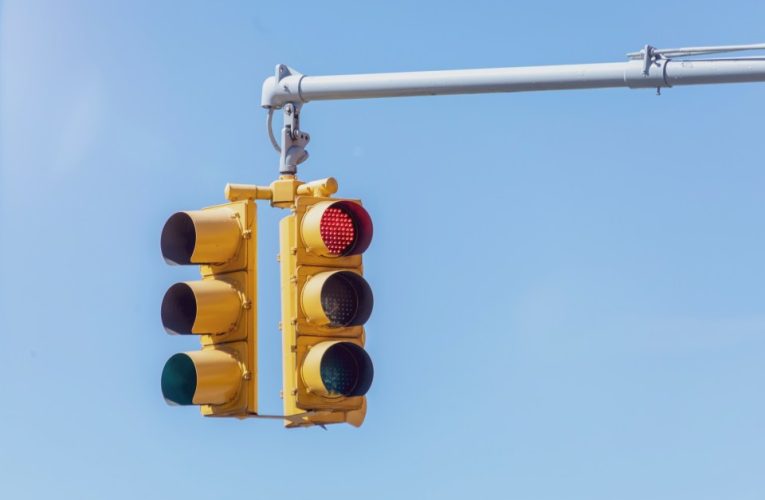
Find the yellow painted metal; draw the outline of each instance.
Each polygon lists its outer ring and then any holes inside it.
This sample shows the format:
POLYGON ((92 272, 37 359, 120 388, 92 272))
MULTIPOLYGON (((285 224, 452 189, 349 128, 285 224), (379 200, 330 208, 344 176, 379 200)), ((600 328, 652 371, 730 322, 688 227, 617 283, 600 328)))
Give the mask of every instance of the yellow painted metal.
POLYGON ((163 229, 161 241, 162 252, 168 262, 180 264, 200 264, 202 276, 248 269, 248 243, 254 230, 254 222, 249 222, 248 206, 254 206, 254 202, 245 200, 193 211, 179 212, 169 218, 163 229))
POLYGON ((198 373, 199 396, 195 396, 193 402, 202 405, 200 409, 204 416, 232 416, 240 418, 256 415, 258 410, 257 373, 257 209, 254 199, 247 198, 241 200, 196 211, 185 212, 193 221, 195 237, 193 255, 201 258, 192 257, 191 262, 205 262, 199 267, 203 280, 187 283, 192 289, 197 308, 192 333, 212 333, 199 337, 204 349, 192 354, 201 360, 210 359, 203 374, 198 373), (235 377, 230 358, 235 360, 238 373, 235 377), (237 377, 237 391, 231 392, 237 377), (215 394, 226 394, 225 398, 215 394), (228 258, 220 259, 225 254, 228 258))
MULTIPOLYGON (((366 396, 331 397, 315 382, 320 373, 315 364, 319 351, 306 360, 314 346, 335 343, 339 341, 353 342, 363 348, 365 336, 363 326, 336 328, 328 326, 329 322, 321 307, 320 300, 322 283, 334 272, 341 270, 363 274, 361 256, 328 257, 318 230, 323 208, 341 200, 317 196, 303 195, 294 197, 293 213, 280 221, 280 269, 282 302, 283 398, 286 427, 292 427, 347 422, 358 427, 363 422, 366 411, 366 396), (313 216, 311 223, 304 219, 315 210, 319 217, 313 216), (320 254, 322 246, 325 255, 320 254), (305 368, 306 361, 311 368, 305 368), (306 385, 306 377, 311 385, 306 385)), ((336 181, 330 179, 301 185, 296 188, 301 193, 322 193, 336 190, 336 181)))
POLYGON ((255 199, 270 200, 274 194, 269 186, 261 186, 245 184, 236 184, 230 183, 226 185, 224 193, 227 200, 232 201, 239 201, 248 199, 255 200, 255 199))
POLYGON ((301 335, 298 329, 298 318, 302 319, 301 323, 305 323, 305 317, 299 310, 296 252, 292 251, 297 240, 296 218, 293 214, 280 221, 280 249, 282 308, 281 328, 282 332, 283 372, 283 407, 285 416, 296 417, 284 421, 286 427, 294 427, 345 422, 345 410, 361 408, 363 397, 347 398, 324 398, 317 394, 310 394, 299 374, 299 370, 310 346, 328 339, 324 336, 311 336, 301 335), (349 408, 338 408, 337 399, 354 400, 349 408))
POLYGON ((362 405, 360 409, 354 410, 349 411, 345 413, 345 422, 349 423, 355 427, 359 427, 362 425, 367 413, 367 403, 366 398, 362 398, 362 405))
POLYGON ((230 354, 219 350, 210 349, 185 353, 193 361, 196 372, 197 382, 192 402, 198 405, 222 405, 234 400, 241 386, 243 371, 237 359, 230 354))
POLYGON ((294 175, 281 175, 279 179, 273 182, 270 186, 272 193, 271 205, 277 207, 284 208, 288 208, 292 207, 298 187, 304 183, 296 179, 294 175))
POLYGON ((236 255, 241 239, 241 233, 235 212, 226 207, 221 207, 214 209, 184 212, 192 218, 196 239, 190 262, 206 264, 213 263, 218 264, 228 262, 236 255))
POLYGON ((199 334, 218 334, 227 332, 236 327, 242 308, 242 301, 239 293, 232 285, 220 280, 210 279, 206 280, 186 283, 192 289, 196 303, 196 316, 193 323, 192 333, 199 334))
MULTIPOLYGON (((244 271, 220 273, 215 273, 205 276, 201 282, 214 281, 224 282, 237 292, 238 300, 238 311, 237 316, 227 316, 235 321, 230 324, 228 329, 211 335, 202 334, 201 341, 203 345, 212 344, 217 344, 235 341, 246 341, 252 337, 255 347, 258 343, 255 334, 257 327, 257 309, 256 305, 257 289, 257 270, 253 267, 249 267, 244 271)), ((227 314, 224 309, 231 306, 232 296, 228 296, 226 300, 228 306, 224 305, 222 297, 216 307, 222 317, 227 314)), ((248 253, 255 253, 255 241, 247 241, 248 253)), ((248 261, 253 257, 248 255, 248 261)), ((232 314, 234 309, 229 309, 232 314)))
POLYGON ((336 271, 325 271, 317 274, 309 278, 302 287, 301 297, 301 306, 308 322, 315 324, 319 326, 324 326, 330 324, 330 319, 326 316, 324 308, 321 301, 322 290, 326 282, 336 271))
POLYGON ((330 394, 321 382, 320 363, 323 352, 339 342, 350 342, 363 348, 365 337, 364 326, 333 327, 321 305, 322 284, 334 273, 341 271, 363 274, 361 255, 331 256, 320 237, 319 225, 323 209, 338 201, 360 203, 356 200, 344 200, 329 198, 338 188, 334 177, 305 183, 287 174, 267 186, 227 184, 225 194, 231 203, 185 213, 192 221, 197 240, 190 261, 201 264, 202 281, 185 282, 192 290, 197 309, 191 333, 215 333, 201 336, 203 350, 188 354, 197 370, 198 384, 193 400, 204 416, 234 416, 240 418, 257 415, 256 216, 255 199, 270 199, 272 206, 292 209, 292 214, 280 221, 280 246, 282 310, 283 390, 285 425, 291 427, 344 423, 360 427, 366 415, 367 405, 365 396, 346 397, 330 394))
POLYGON ((341 341, 323 341, 310 346, 302 362, 300 369, 300 373, 307 392, 315 394, 328 398, 336 398, 341 396, 330 394, 324 384, 321 374, 321 362, 328 349, 341 341))
POLYGON ((242 245, 235 259, 222 266, 203 266, 201 270, 206 282, 209 278, 227 282, 237 290, 241 306, 239 318, 234 329, 222 334, 201 336, 203 345, 226 350, 235 354, 243 367, 243 390, 235 401, 228 405, 220 406, 205 406, 201 408, 203 415, 218 416, 234 416, 243 418, 257 413, 257 266, 257 207, 255 201, 250 199, 225 204, 237 213, 236 219, 240 224, 242 245))
POLYGON ((189 334, 187 333, 214 335, 229 332, 236 328, 242 307, 242 299, 236 288, 225 281, 209 278, 202 281, 194 281, 177 283, 169 288, 163 299, 162 306, 162 320, 165 327, 170 333, 189 334))
POLYGON ((335 178, 329 177, 324 179, 308 182, 297 187, 296 194, 304 196, 328 197, 337 192, 338 188, 338 184, 335 178))
MULTIPOLYGON (((282 332, 283 372, 283 388, 282 392, 284 415, 289 416, 304 413, 297 406, 297 316, 298 302, 295 292, 296 284, 293 280, 297 266, 296 257, 296 244, 295 215, 290 215, 280 220, 280 272, 282 312, 281 328, 282 332)), ((294 422, 285 419, 285 426, 296 426, 294 422)))
POLYGON ((257 378, 256 365, 257 359, 253 357, 253 346, 248 341, 230 342, 205 346, 201 353, 212 351, 225 353, 237 361, 239 369, 239 389, 231 400, 221 404, 203 404, 200 408, 201 414, 206 416, 246 418, 257 414, 257 378))

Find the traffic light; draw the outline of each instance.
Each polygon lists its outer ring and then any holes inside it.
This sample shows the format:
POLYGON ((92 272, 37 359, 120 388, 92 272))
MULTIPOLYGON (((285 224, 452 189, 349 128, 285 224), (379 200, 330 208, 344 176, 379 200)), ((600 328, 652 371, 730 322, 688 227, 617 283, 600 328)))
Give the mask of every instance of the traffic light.
POLYGON ((162 301, 161 312, 162 323, 168 333, 183 335, 199 335, 203 347, 200 351, 175 354, 165 364, 161 379, 162 394, 169 404, 184 405, 200 405, 204 416, 234 416, 242 418, 257 415, 257 399, 256 234, 256 206, 254 200, 243 200, 198 210, 174 213, 165 223, 161 237, 161 252, 167 263, 178 265, 200 265, 201 280, 176 283, 168 289, 162 301))
POLYGON ((373 378, 373 364, 364 348, 365 336, 364 324, 372 313, 373 299, 371 288, 363 277, 362 255, 372 240, 372 220, 359 201, 318 196, 307 189, 298 189, 293 206, 293 213, 280 221, 280 255, 282 298, 283 369, 283 394, 285 421, 287 427, 331 424, 345 422, 360 427, 366 414, 366 395, 373 378))

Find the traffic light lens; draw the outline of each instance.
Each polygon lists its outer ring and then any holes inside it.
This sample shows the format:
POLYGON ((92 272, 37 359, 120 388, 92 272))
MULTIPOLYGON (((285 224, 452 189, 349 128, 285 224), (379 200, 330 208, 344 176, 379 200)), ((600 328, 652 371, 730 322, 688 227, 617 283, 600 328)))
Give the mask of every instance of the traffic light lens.
POLYGON ((371 360, 362 347, 349 342, 338 342, 330 347, 322 358, 320 366, 320 375, 325 388, 331 396, 357 396, 364 395, 372 384, 373 370, 371 360))
POLYGON ((354 222, 351 216, 344 209, 337 207, 329 207, 323 213, 320 224, 320 231, 323 242, 331 255, 344 255, 352 246, 356 238, 356 230, 354 222))
POLYGON ((180 353, 172 356, 166 363, 162 372, 161 383, 162 393, 164 398, 168 404, 177 405, 191 405, 197 385, 197 375, 193 360, 187 354, 180 353))
POLYGON ((372 238, 373 228, 371 218, 365 209, 358 203, 348 200, 326 200, 309 206, 304 216, 300 222, 300 234, 307 251, 326 257, 341 257, 361 254, 368 248, 372 238))
POLYGON ((196 232, 193 220, 186 212, 178 212, 170 217, 165 224, 162 231, 161 240, 161 249, 164 259, 170 264, 184 265, 191 264, 191 257, 194 251, 196 243, 196 232))
POLYGON ((355 316, 358 304, 358 298, 352 285, 346 280, 338 276, 332 276, 325 284, 322 290, 322 306, 327 317, 330 321, 330 326, 343 326, 349 324, 355 316))
POLYGON ((163 325, 167 332, 173 334, 191 334, 197 313, 197 307, 195 295, 191 287, 184 283, 177 283, 169 288, 163 299, 161 310, 161 316, 163 325))
POLYGON ((372 291, 367 282, 358 274, 346 271, 332 272, 322 286, 320 299, 324 314, 329 321, 329 326, 333 327, 354 326, 364 324, 371 314, 373 303, 372 291))

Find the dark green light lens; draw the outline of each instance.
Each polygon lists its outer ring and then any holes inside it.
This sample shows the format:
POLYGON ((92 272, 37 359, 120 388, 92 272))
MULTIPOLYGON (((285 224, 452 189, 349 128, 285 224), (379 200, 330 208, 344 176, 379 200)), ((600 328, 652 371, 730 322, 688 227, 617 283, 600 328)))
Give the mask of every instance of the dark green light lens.
POLYGON ((189 356, 182 353, 171 356, 166 363, 163 370, 161 380, 162 393, 167 403, 174 405, 191 405, 197 384, 197 376, 196 369, 193 362, 189 356))
POLYGON ((331 395, 352 396, 364 395, 372 384, 373 370, 371 360, 365 350, 358 345, 348 342, 342 342, 334 345, 328 349, 321 360, 320 373, 324 386, 331 395))
POLYGON ((358 367, 354 358, 348 349, 336 346, 332 346, 327 352, 323 358, 320 366, 322 380, 329 393, 335 395, 345 395, 351 392, 356 384, 358 377, 358 367))

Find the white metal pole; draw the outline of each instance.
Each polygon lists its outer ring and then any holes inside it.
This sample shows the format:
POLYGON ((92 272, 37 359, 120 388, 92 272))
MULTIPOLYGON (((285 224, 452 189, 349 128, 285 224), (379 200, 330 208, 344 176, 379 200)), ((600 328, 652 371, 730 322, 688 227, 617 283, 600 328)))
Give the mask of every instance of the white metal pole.
POLYGON ((765 44, 658 49, 646 44, 641 51, 629 53, 627 62, 476 69, 323 76, 306 76, 285 65, 277 65, 275 75, 263 81, 261 105, 268 110, 268 132, 272 143, 280 155, 280 174, 296 174, 298 165, 309 156, 305 148, 311 137, 299 128, 299 116, 302 104, 310 101, 436 95, 607 88, 612 87, 643 88, 660 88, 686 85, 756 82, 765 81, 765 57, 706 59, 671 59, 676 56, 685 57, 751 50, 765 50, 765 44), (281 146, 278 145, 271 128, 271 118, 275 109, 283 109, 284 123, 281 146))
POLYGON ((286 102, 304 103, 309 101, 435 95, 602 88, 617 87, 640 88, 659 88, 685 85, 753 82, 765 81, 765 58, 756 58, 696 60, 651 59, 647 62, 639 60, 611 63, 500 68, 324 76, 305 76, 283 65, 277 66, 277 76, 270 77, 264 82, 261 103, 264 108, 280 109, 286 102))

